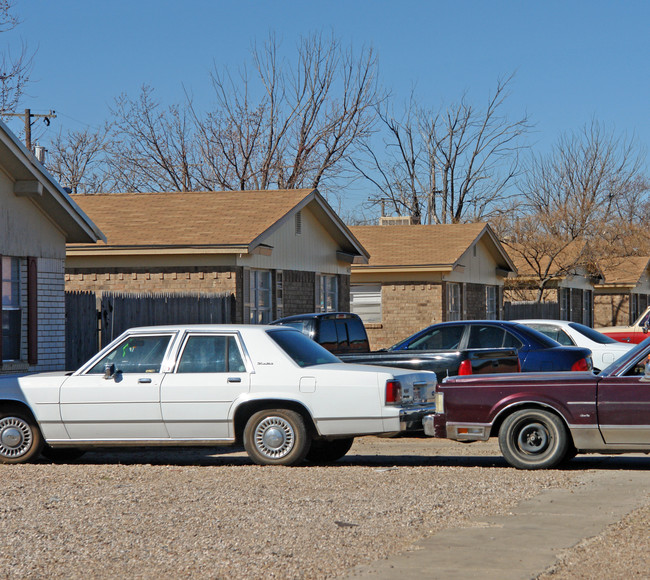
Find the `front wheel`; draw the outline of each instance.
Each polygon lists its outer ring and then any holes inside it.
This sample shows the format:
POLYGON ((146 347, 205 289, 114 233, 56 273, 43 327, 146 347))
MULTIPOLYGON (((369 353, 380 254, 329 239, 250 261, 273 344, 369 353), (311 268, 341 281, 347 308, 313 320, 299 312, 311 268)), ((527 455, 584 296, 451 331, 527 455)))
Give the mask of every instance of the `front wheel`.
POLYGON ((42 437, 39 428, 31 416, 23 410, 16 408, 6 408, 0 410, 0 463, 23 463, 31 461, 39 456, 43 443, 42 437))
POLYGON ((327 441, 329 440, 313 440, 306 456, 306 460, 315 463, 330 463, 336 461, 345 455, 350 449, 354 442, 354 438, 346 438, 327 441))
POLYGON ((547 411, 536 409, 525 409, 516 412, 506 418, 499 431, 499 443, 502 454, 509 464, 519 469, 537 469, 550 468, 559 464, 566 456, 569 446, 569 438, 563 422, 559 417, 547 411))
POLYGON ((261 465, 295 465, 302 462, 309 450, 310 440, 303 418, 299 413, 285 409, 271 409, 260 411, 252 415, 246 424, 244 432, 244 446, 251 460, 255 463, 261 465))

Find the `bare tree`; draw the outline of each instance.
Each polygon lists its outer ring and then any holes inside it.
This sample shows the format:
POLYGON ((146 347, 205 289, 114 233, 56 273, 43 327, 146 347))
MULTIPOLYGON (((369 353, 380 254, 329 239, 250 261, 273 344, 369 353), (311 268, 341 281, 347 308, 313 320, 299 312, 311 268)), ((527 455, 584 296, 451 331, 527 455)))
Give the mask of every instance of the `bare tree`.
POLYGON ((517 174, 519 154, 523 146, 521 138, 529 128, 528 117, 511 122, 502 112, 512 77, 499 81, 485 108, 477 109, 464 99, 438 112, 431 112, 418 105, 412 95, 403 117, 397 118, 386 109, 379 114, 387 133, 381 147, 367 147, 368 160, 365 165, 354 165, 375 187, 377 192, 371 198, 372 204, 387 203, 397 215, 410 215, 415 223, 453 223, 488 219, 499 212, 501 203, 508 195, 508 186, 517 174))
POLYGON ((138 99, 132 99, 124 94, 117 98, 112 112, 113 118, 109 163, 114 181, 113 189, 120 191, 140 192, 145 191, 192 191, 195 187, 193 168, 196 163, 193 131, 190 116, 185 106, 173 105, 164 110, 153 97, 153 88, 143 85, 138 99))
MULTIPOLYGON (((24 93, 25 87, 28 83, 33 63, 33 52, 31 54, 24 43, 18 52, 12 55, 11 50, 7 47, 0 52, 0 115, 14 111, 19 103, 24 93)), ((13 13, 14 2, 10 0, 0 0, 0 33, 14 29, 21 22, 13 13)))
POLYGON ((61 185, 70 189, 72 193, 93 193, 100 192, 110 189, 109 180, 110 173, 106 171, 107 151, 107 138, 109 126, 96 131, 89 130, 60 132, 51 143, 48 150, 49 154, 46 164, 47 169, 55 176, 61 185))
POLYGON ((351 48, 345 50, 337 39, 315 35, 301 40, 298 46, 296 63, 288 63, 279 57, 279 43, 273 35, 262 47, 255 47, 252 52, 254 76, 252 81, 245 70, 235 81, 228 71, 213 71, 212 82, 217 104, 215 110, 202 117, 195 113, 203 161, 202 184, 209 189, 254 189, 316 187, 325 179, 336 176, 344 157, 351 155, 372 130, 375 119, 375 108, 380 99, 376 77, 376 60, 372 50, 363 50, 356 56, 351 48))
MULTIPOLYGON (((509 221, 505 219, 498 228, 499 235, 513 257, 530 268, 538 290, 537 299, 541 300, 544 290, 552 279, 570 273, 578 267, 595 270, 600 259, 625 254, 626 238, 635 224, 635 212, 628 204, 633 203, 641 209, 648 201, 648 182, 641 172, 644 158, 634 140, 618 136, 595 120, 579 131, 562 136, 550 153, 544 156, 533 156, 521 182, 521 195, 509 221)), ((639 227, 644 225, 642 219, 636 222, 639 227)))

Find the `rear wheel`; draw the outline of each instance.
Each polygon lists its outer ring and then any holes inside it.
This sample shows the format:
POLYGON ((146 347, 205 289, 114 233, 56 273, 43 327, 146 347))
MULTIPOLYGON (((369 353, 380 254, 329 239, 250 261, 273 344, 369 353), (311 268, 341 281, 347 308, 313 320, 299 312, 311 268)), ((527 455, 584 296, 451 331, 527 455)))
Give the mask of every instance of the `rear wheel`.
POLYGON ((43 443, 42 437, 39 428, 30 414, 20 408, 8 408, 0 409, 0 463, 23 463, 31 461, 39 456, 43 443))
POLYGON ((310 440, 303 418, 299 413, 285 409, 270 409, 260 411, 251 416, 246 425, 244 432, 244 445, 247 452, 252 461, 261 465, 295 465, 302 462, 309 450, 310 440))
POLYGON ((537 469, 550 468, 559 464, 566 456, 569 446, 569 438, 564 424, 560 418, 550 412, 538 409, 525 409, 513 413, 505 419, 499 432, 499 443, 502 454, 509 464, 520 469, 537 469))
POLYGON ((350 449, 354 442, 354 438, 343 438, 345 439, 327 440, 313 440, 310 448, 306 456, 307 460, 314 463, 328 463, 336 461, 345 455, 350 449))

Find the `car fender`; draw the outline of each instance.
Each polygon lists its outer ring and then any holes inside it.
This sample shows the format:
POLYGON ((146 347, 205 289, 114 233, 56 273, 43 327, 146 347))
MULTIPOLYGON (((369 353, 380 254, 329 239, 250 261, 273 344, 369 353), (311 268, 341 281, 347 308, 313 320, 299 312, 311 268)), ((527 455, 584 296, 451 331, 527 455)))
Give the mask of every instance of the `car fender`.
POLYGON ((311 406, 301 398, 289 395, 285 392, 259 392, 249 393, 243 393, 235 399, 230 407, 228 414, 228 421, 235 430, 238 413, 243 409, 252 407, 261 409, 264 408, 301 408, 311 421, 316 430, 318 431, 318 424, 311 406))
MULTIPOLYGON (((489 423, 492 429, 499 426, 505 418, 513 412, 521 408, 543 408, 552 411, 561 417, 564 423, 568 426, 574 423, 572 413, 566 404, 554 398, 537 394, 525 393, 526 392, 510 395, 498 401, 492 408, 489 415, 489 423)), ((595 421, 595 412, 594 414, 594 423, 595 421)))

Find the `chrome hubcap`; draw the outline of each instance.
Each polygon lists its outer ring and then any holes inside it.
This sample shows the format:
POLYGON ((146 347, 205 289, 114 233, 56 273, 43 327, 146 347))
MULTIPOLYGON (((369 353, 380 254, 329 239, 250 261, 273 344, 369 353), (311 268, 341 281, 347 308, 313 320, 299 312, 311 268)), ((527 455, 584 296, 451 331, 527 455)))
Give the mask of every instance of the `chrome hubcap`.
POLYGON ((290 423, 281 417, 273 416, 266 418, 259 423, 255 431, 255 443, 258 451, 267 457, 277 459, 284 457, 290 452, 294 445, 295 439, 294 431, 290 423))
POLYGON ((31 430, 29 426, 23 419, 15 417, 5 417, 0 420, 0 455, 7 458, 14 458, 19 457, 28 452, 32 444, 33 439, 31 430))
POLYGON ((524 451, 528 453, 538 453, 545 450, 547 448, 549 441, 548 433, 542 424, 538 423, 531 423, 521 430, 518 437, 518 446, 524 451))

